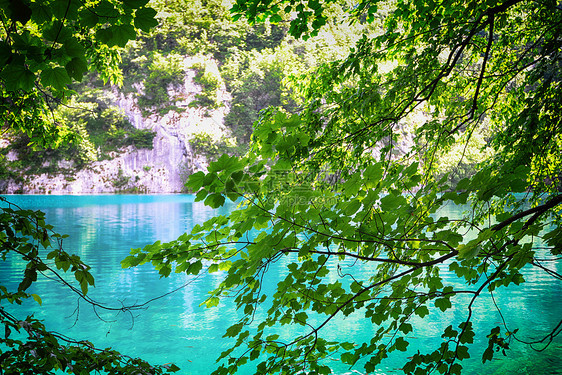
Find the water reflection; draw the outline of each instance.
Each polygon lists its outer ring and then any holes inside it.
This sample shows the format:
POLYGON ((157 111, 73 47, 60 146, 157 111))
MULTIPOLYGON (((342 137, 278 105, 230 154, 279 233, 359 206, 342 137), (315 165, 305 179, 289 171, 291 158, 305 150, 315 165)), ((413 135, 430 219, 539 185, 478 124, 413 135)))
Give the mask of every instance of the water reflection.
MULTIPOLYGON (((233 342, 222 337, 227 327, 234 323, 238 315, 231 300, 223 300, 218 308, 208 309, 200 306, 207 296, 207 292, 217 286, 222 278, 220 272, 203 278, 176 273, 163 280, 149 265, 122 270, 119 262, 127 256, 131 248, 142 247, 157 240, 170 241, 217 213, 194 200, 192 195, 148 196, 107 196, 12 196, 8 198, 23 207, 43 210, 57 232, 71 235, 65 242, 65 249, 81 256, 93 269, 96 285, 90 294, 94 299, 111 306, 139 304, 160 296, 165 296, 130 314, 94 310, 69 293, 64 287, 45 278, 40 278, 31 292, 40 294, 44 304, 39 310, 32 300, 20 308, 21 315, 33 313, 51 328, 78 339, 90 339, 99 347, 111 346, 133 356, 141 356, 156 363, 174 362, 181 366, 183 374, 209 374, 214 367, 214 359, 233 342)), ((530 339, 546 334, 562 315, 562 284, 553 282, 545 273, 537 269, 529 269, 524 275, 531 283, 494 293, 495 300, 510 328, 519 328, 530 339)), ((470 351, 473 358, 464 364, 468 373, 489 374, 522 373, 557 373, 562 349, 558 343, 542 353, 533 352, 523 345, 513 345, 506 358, 497 360, 483 368, 480 358, 485 342, 481 338, 470 351)), ((413 318, 413 340, 406 355, 434 348, 444 328, 450 324, 456 325, 467 318, 466 295, 455 296, 453 308, 445 313, 433 310, 428 319, 413 318)), ((335 319, 325 328, 324 337, 361 343, 368 340, 378 328, 356 313, 347 317, 335 319)), ((478 301, 474 307, 473 323, 476 330, 488 331, 503 321, 489 294, 478 301)), ((19 260, 12 258, 0 263, 1 282, 17 287, 19 260)), ((272 290, 287 274, 285 265, 291 261, 291 257, 283 257, 270 269, 265 290, 272 290)), ((402 357, 391 357, 380 373, 395 373, 403 364, 402 357)), ((440 268, 446 284, 461 287, 462 283, 445 267, 440 268)), ((328 363, 338 374, 350 372, 335 360, 328 363)), ((459 214, 459 208, 451 205, 440 213, 452 217, 459 214)), ((288 337, 304 332, 300 327, 286 327, 284 334, 288 337)), ((367 274, 374 272, 373 265, 367 264, 354 271, 367 274)), ((330 265, 332 281, 338 280, 335 261, 330 265)), ((231 206, 217 211, 226 215, 231 206)))

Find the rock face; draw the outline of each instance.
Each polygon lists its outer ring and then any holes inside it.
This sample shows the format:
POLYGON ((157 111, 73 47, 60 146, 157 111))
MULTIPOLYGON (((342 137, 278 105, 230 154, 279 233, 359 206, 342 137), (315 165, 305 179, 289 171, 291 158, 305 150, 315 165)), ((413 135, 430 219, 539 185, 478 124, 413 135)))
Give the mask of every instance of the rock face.
MULTIPOLYGON (((72 172, 53 175, 45 174, 25 177, 26 181, 19 183, 12 181, 0 181, 0 190, 8 193, 49 194, 76 194, 126 192, 153 193, 174 193, 181 192, 188 175, 197 171, 206 169, 207 161, 205 155, 196 155, 189 142, 196 133, 206 133, 217 139, 229 136, 229 131, 224 125, 224 118, 229 109, 230 97, 223 85, 218 94, 218 101, 223 104, 217 109, 190 107, 189 105, 201 91, 201 87, 193 81, 196 73, 188 68, 197 62, 197 58, 186 58, 184 62, 186 74, 183 82, 168 87, 169 98, 182 98, 174 103, 179 110, 171 111, 164 115, 154 114, 144 118, 134 94, 124 94, 114 89, 115 105, 122 109, 133 126, 138 129, 148 129, 156 133, 152 149, 137 149, 131 146, 114 155, 114 159, 94 162, 80 170, 74 172, 72 162, 59 162, 58 167, 72 172)), ((142 85, 137 85, 138 92, 142 92, 142 85)))

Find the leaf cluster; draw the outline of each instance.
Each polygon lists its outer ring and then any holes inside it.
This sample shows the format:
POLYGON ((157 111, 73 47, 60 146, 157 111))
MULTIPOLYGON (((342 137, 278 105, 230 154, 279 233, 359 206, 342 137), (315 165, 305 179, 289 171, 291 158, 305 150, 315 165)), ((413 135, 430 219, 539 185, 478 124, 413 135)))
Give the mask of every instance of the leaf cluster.
POLYGON ((71 92, 68 85, 75 81, 81 81, 90 66, 98 71, 105 82, 109 80, 118 84, 121 79, 118 68, 119 56, 117 47, 124 47, 128 41, 135 38, 138 29, 147 31, 156 25, 155 11, 147 6, 148 0, 79 2, 75 1, 53 0, 38 2, 23 0, 3 0, 0 7, 1 28, 0 33, 0 90, 1 95, 0 114, 4 126, 27 133, 31 139, 43 146, 58 144, 65 134, 64 127, 61 131, 54 126, 55 121, 50 115, 54 103, 65 99, 71 92))
POLYGON ((136 358, 127 357, 112 349, 98 349, 90 341, 77 341, 63 335, 49 331, 42 322, 31 316, 22 319, 10 314, 11 305, 23 303, 27 298, 32 298, 41 306, 42 300, 39 295, 30 293, 35 282, 44 275, 49 274, 68 287, 69 291, 92 303, 87 296, 89 288, 94 286, 94 280, 89 267, 76 255, 67 253, 63 248, 63 240, 69 236, 59 234, 53 231, 53 227, 45 222, 45 214, 39 211, 23 210, 11 204, 1 197, 0 218, 0 258, 4 261, 10 261, 18 258, 22 261, 13 263, 21 265, 21 280, 14 291, 6 285, 0 285, 0 321, 4 332, 0 339, 1 346, 0 359, 3 371, 7 373, 51 373, 57 371, 75 374, 82 374, 100 370, 110 374, 162 374, 178 371, 178 366, 158 367, 136 358), (78 286, 64 278, 62 274, 67 272, 73 275, 78 286))
MULTIPOLYGON (((452 2, 436 7, 434 1, 361 2, 348 10, 348 21, 359 23, 382 21, 379 34, 364 33, 346 57, 320 66, 296 85, 303 99, 300 112, 288 113, 282 109, 264 110, 255 125, 248 154, 240 158, 224 155, 209 165, 208 173, 194 173, 186 183, 198 200, 215 209, 229 200, 240 204, 227 216, 216 216, 174 241, 138 248, 122 262, 125 267, 151 262, 164 277, 174 271, 194 274, 224 270, 225 277, 206 302, 208 308, 217 305, 222 297, 231 296, 244 316, 225 332, 236 341, 223 355, 215 374, 234 374, 247 363, 255 361, 256 373, 331 373, 330 358, 374 372, 388 356, 407 351, 418 318, 446 313, 456 305, 461 321, 444 328, 437 346, 404 359, 403 372, 410 374, 438 373, 459 374, 477 335, 487 336, 490 346, 481 354, 484 363, 499 349, 507 350, 511 339, 521 340, 506 322, 489 334, 474 329, 475 302, 503 287, 524 283, 523 267, 538 268, 554 280, 561 278, 556 268, 560 252, 560 195, 557 177, 559 161, 560 116, 553 100, 560 95, 560 80, 555 72, 559 62, 561 13, 554 2, 540 3, 523 0, 502 2, 452 2), (337 316, 353 315, 373 323, 373 337, 358 343, 323 338, 323 330, 337 316), (471 164, 470 176, 451 180, 438 165, 443 154, 456 159, 446 163, 471 164), (474 134, 495 150, 472 160, 464 157, 474 134), (273 289, 266 285, 272 263, 283 263, 284 273, 273 289), (450 204, 466 206, 466 214, 450 218, 444 213, 450 204), (281 328, 287 324, 302 327, 294 337, 283 337, 281 328), (461 282, 448 282, 445 273, 455 274, 461 282)), ((326 5, 314 1, 237 1, 232 10, 235 15, 245 15, 250 22, 281 21, 292 11, 290 32, 295 36, 316 34, 323 24, 326 5)), ((560 332, 557 325, 540 342, 548 345, 560 332)))

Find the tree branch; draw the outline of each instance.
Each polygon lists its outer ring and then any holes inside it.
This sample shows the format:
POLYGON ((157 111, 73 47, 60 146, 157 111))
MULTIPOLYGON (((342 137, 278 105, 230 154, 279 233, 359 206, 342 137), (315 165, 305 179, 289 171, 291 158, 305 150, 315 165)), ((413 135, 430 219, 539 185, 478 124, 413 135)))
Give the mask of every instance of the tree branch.
POLYGON ((495 231, 498 231, 509 225, 514 222, 529 215, 534 214, 525 224, 524 229, 528 228, 532 223, 538 219, 542 214, 558 205, 558 204, 562 203, 562 194, 561 194, 554 197, 548 201, 544 204, 521 212, 504 221, 493 226, 491 229, 495 231))
POLYGON ((477 110, 478 104, 478 98, 479 94, 482 84, 483 79, 486 69, 486 65, 489 58, 493 40, 494 24, 494 13, 490 14, 488 19, 489 27, 488 42, 483 60, 482 65, 475 92, 473 99, 473 102, 469 118, 473 117, 477 110))

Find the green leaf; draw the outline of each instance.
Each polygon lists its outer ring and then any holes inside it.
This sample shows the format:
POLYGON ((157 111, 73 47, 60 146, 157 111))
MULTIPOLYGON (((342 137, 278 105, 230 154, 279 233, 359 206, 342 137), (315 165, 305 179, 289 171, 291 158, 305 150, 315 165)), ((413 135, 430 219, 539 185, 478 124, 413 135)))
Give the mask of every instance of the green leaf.
POLYGON ((213 273, 218 271, 219 267, 217 264, 211 264, 208 269, 209 274, 210 273, 213 273))
POLYGON ((403 200, 403 198, 392 194, 389 194, 381 198, 381 209, 385 212, 390 212, 394 210, 399 207, 403 200))
POLYGON ((13 63, 4 68, 0 76, 4 79, 5 84, 8 91, 15 91, 21 89, 25 91, 31 91, 34 87, 36 77, 35 74, 28 69, 23 65, 15 64, 13 63))
POLYGON ((420 305, 415 311, 416 314, 422 318, 423 318, 429 314, 429 309, 424 305, 420 305))
POLYGON ((241 330, 245 326, 241 323, 230 326, 223 337, 236 337, 241 330))
POLYGON ((32 18, 35 23, 40 24, 52 21, 53 15, 51 8, 48 6, 39 2, 31 2, 30 6, 32 10, 32 18))
POLYGON ((73 1, 52 1, 50 4, 51 10, 54 16, 60 20, 69 19, 75 19, 77 11, 82 4, 78 1, 71 0, 73 1))
POLYGON ((471 259, 477 256, 480 250, 480 243, 477 239, 469 241, 467 244, 462 244, 457 247, 458 254, 458 258, 463 259, 471 259))
POLYGON ((446 337, 453 338, 457 336, 458 334, 458 332, 452 328, 452 325, 449 325, 445 330, 442 336, 442 337, 446 337))
POLYGON ((452 306, 450 300, 447 298, 439 298, 435 300, 435 306, 439 308, 440 310, 444 312, 445 311, 452 306))
POLYGON ((185 186, 195 192, 199 191, 199 189, 203 186, 205 179, 205 175, 206 174, 201 171, 195 173, 190 175, 185 186))
POLYGON ((20 283, 18 286, 18 291, 21 292, 25 291, 26 290, 31 286, 32 282, 31 278, 25 277, 20 283))
POLYGON ((342 353, 340 357, 342 363, 348 364, 351 365, 355 363, 355 357, 352 353, 346 352, 344 353, 342 353))
POLYGON ((460 360, 470 358, 470 355, 468 351, 468 347, 461 345, 459 345, 456 352, 457 354, 457 358, 460 360))
POLYGON ((382 178, 383 173, 383 169, 381 165, 377 163, 378 164, 374 164, 370 165, 365 169, 364 176, 369 180, 377 182, 382 178))
POLYGON ((140 8, 135 13, 134 23, 135 27, 140 29, 143 31, 148 32, 159 24, 155 17, 157 13, 154 9, 150 8, 140 8))
POLYGON ((216 161, 210 163, 209 168, 209 172, 215 172, 224 171, 232 173, 232 172, 240 170, 243 166, 243 165, 237 156, 231 156, 224 154, 216 161))
POLYGON ((482 357, 482 363, 484 363, 487 361, 491 361, 493 358, 494 351, 493 350, 493 346, 488 346, 486 350, 483 352, 482 357))
POLYGON ((305 325, 308 318, 308 315, 304 312, 300 312, 294 315, 294 321, 298 323, 298 324, 305 325))
POLYGON ((174 364, 170 364, 167 369, 172 372, 176 372, 180 370, 180 368, 174 364))
POLYGON ((107 45, 116 45, 120 47, 125 47, 128 41, 136 38, 136 33, 134 28, 130 25, 120 25, 116 26, 111 26, 111 37, 107 45))
POLYGON ((358 200, 352 200, 345 206, 344 211, 345 215, 350 216, 354 215, 358 210, 361 206, 361 202, 358 200))
POLYGON ((5 65, 12 57, 12 55, 11 46, 4 42, 5 41, 0 41, 0 71, 5 65))
POLYGON ((40 305, 42 305, 42 300, 39 295, 35 294, 31 294, 31 295, 36 302, 40 305))
POLYGON ((208 309, 209 308, 213 307, 218 306, 218 305, 220 301, 218 297, 214 297, 214 296, 205 301, 205 304, 208 309))
POLYGON ((215 193, 208 195, 204 201, 205 205, 206 205, 212 208, 217 208, 221 207, 224 203, 225 201, 225 197, 218 193, 215 193))
POLYGON ((114 21, 119 19, 120 12, 119 12, 111 2, 107 1, 100 1, 95 7, 93 12, 97 15, 102 18, 106 18, 107 19, 103 21, 111 20, 109 21, 114 21))
POLYGON ((402 351, 406 351, 409 344, 404 338, 400 337, 399 337, 395 339, 395 344, 394 344, 397 350, 402 351))
POLYGON ((93 286, 95 285, 95 281, 92 274, 90 272, 86 271, 84 271, 85 277, 88 284, 93 286))
POLYGON ((100 29, 96 31, 96 39, 102 43, 109 45, 110 45, 111 42, 113 37, 113 32, 111 27, 107 27, 109 28, 100 29))
POLYGON ((190 264, 186 271, 186 273, 196 275, 202 270, 202 265, 201 261, 197 261, 195 262, 190 264))
POLYGON ((26 3, 21 0, 10 0, 9 5, 10 15, 10 19, 14 22, 19 22, 24 26, 31 18, 32 10, 26 3))
POLYGON ((71 83, 71 80, 65 68, 59 67, 53 68, 48 68, 44 70, 41 74, 41 83, 46 87, 51 87, 57 90, 62 90, 66 88, 66 85, 71 83))
POLYGON ((413 328, 411 324, 408 323, 404 323, 400 325, 400 330, 405 334, 406 334, 413 331, 413 328))
POLYGON ((68 56, 73 57, 83 57, 85 53, 85 49, 84 48, 76 38, 72 37, 64 41, 64 49, 68 56))
POLYGON ((163 277, 169 277, 169 274, 170 276, 172 270, 170 266, 166 264, 164 264, 159 270, 159 274, 163 277))
POLYGON ((473 341, 475 334, 472 327, 472 323, 470 322, 464 322, 459 325, 460 328, 466 327, 459 337, 459 342, 463 344, 466 343, 473 343, 473 341))
POLYGON ((149 0, 123 0, 123 3, 127 6, 133 9, 137 9, 143 7, 147 4, 148 4, 149 0))
POLYGON ((97 14, 89 9, 85 9, 80 11, 79 15, 79 19, 80 23, 83 27, 90 28, 92 28, 97 25, 100 21, 100 20, 97 14))
POLYGON ((354 293, 358 293, 362 288, 363 290, 363 286, 359 283, 355 281, 353 281, 350 286, 350 290, 354 293))
POLYGON ((64 66, 69 76, 80 82, 82 80, 83 76, 88 70, 88 65, 84 58, 75 57, 64 66))

